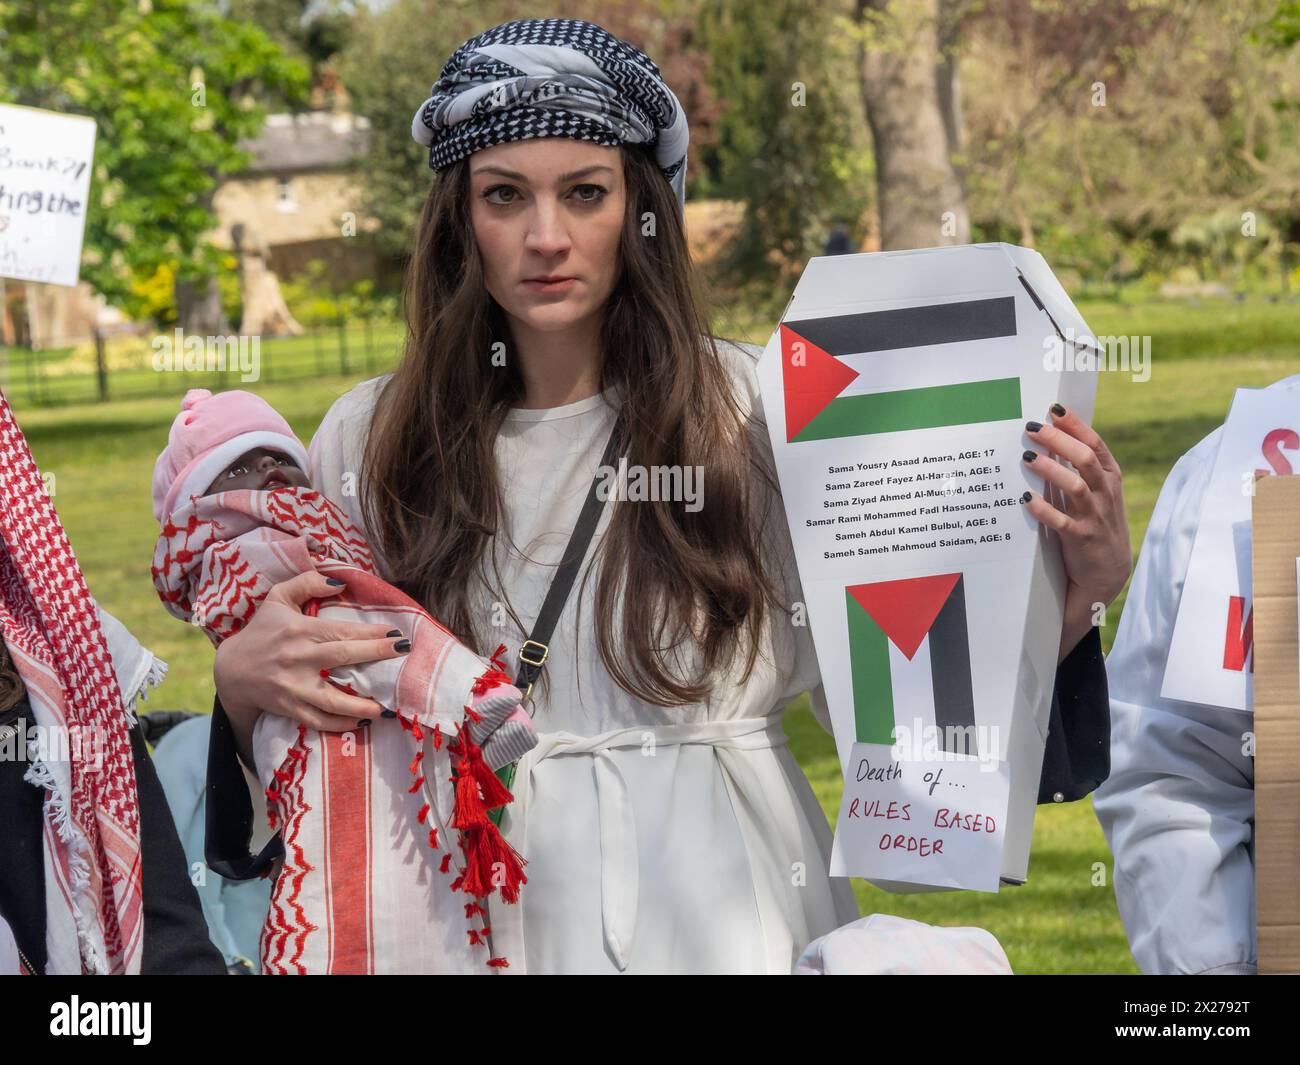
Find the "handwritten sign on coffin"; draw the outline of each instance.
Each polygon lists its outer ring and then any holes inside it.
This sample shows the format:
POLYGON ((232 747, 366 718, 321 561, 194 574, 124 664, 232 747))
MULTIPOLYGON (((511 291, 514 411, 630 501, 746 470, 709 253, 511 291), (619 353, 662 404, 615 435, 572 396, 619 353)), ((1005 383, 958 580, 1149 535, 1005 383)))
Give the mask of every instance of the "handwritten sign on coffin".
POLYGON ((1086 325, 1039 254, 1012 245, 991 244, 810 259, 759 365, 760 387, 789 526, 846 784, 832 859, 833 875, 861 875, 895 891, 957 886, 985 890, 1025 879, 1059 639, 1065 585, 1057 541, 1025 512, 1018 499, 1025 489, 1045 487, 1023 464, 1025 420, 1047 421, 1048 406, 1059 401, 1091 420, 1097 362, 1086 325))

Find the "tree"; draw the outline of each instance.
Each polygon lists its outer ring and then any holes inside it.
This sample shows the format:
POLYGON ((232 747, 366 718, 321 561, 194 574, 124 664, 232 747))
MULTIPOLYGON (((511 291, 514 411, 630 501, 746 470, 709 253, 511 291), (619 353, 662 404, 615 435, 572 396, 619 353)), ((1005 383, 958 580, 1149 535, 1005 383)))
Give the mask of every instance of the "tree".
POLYGON ((950 155, 960 143, 959 97, 953 49, 958 6, 934 0, 855 0, 854 16, 859 33, 862 93, 875 149, 882 250, 890 250, 969 242, 970 226, 964 187, 950 155))
POLYGON ((705 0, 699 10, 700 40, 709 57, 709 82, 723 106, 716 146, 704 153, 711 193, 744 202, 746 211, 724 266, 729 280, 757 294, 767 310, 780 307, 809 256, 821 253, 832 220, 856 221, 865 206, 862 172, 863 156, 854 130, 862 124, 839 76, 850 61, 831 25, 831 9, 826 5, 784 0, 759 5, 731 0, 705 0))
POLYGON ((352 5, 345 0, 225 0, 228 19, 257 25, 288 55, 302 60, 310 66, 312 84, 318 81, 321 69, 346 43, 350 34, 353 16, 352 5))
POLYGON ((85 232, 82 276, 111 301, 126 300, 134 278, 152 276, 163 266, 174 267, 182 327, 201 333, 225 332, 216 285, 217 251, 204 237, 215 226, 211 199, 221 176, 246 166, 248 155, 237 148, 237 140, 257 133, 265 117, 257 98, 271 91, 300 100, 306 91, 306 68, 283 53, 258 27, 222 18, 205 0, 66 0, 55 6, 36 0, 0 0, 0 100, 93 117, 97 125, 94 169, 85 232))
POLYGON ((1200 259, 1208 274, 1255 258, 1276 256, 1292 219, 1300 218, 1300 73, 1286 37, 1286 6, 1271 0, 1240 0, 1230 5, 1193 5, 1167 0, 989 0, 962 26, 962 68, 970 90, 966 119, 971 146, 964 166, 972 217, 981 239, 1003 239, 1049 246, 1059 269, 1122 278, 1200 259))
POLYGON ((410 250, 415 223, 432 181, 427 151, 411 137, 410 126, 415 110, 424 102, 450 53, 470 36, 511 17, 519 5, 500 0, 467 3, 459 0, 439 4, 436 19, 428 0, 398 0, 381 9, 358 8, 346 45, 333 59, 356 112, 370 119, 367 153, 356 163, 366 212, 380 223, 372 236, 382 252, 395 258, 403 258, 410 250))

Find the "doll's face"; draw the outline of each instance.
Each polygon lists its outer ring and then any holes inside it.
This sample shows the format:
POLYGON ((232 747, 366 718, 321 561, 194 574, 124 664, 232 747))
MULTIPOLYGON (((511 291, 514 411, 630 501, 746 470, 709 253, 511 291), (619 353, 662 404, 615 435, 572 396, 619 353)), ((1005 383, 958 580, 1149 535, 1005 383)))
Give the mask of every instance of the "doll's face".
POLYGON ((503 143, 475 152, 470 159, 472 224, 485 271, 486 287, 516 327, 547 333, 565 330, 600 314, 618 278, 620 235, 624 221, 626 191, 620 150, 567 137, 547 137, 503 143), (566 279, 548 284, 536 279, 566 279))
POLYGON ((280 452, 262 448, 253 448, 243 454, 214 479, 203 494, 208 495, 219 492, 241 489, 268 490, 281 485, 289 485, 297 487, 310 487, 309 478, 292 459, 280 452))

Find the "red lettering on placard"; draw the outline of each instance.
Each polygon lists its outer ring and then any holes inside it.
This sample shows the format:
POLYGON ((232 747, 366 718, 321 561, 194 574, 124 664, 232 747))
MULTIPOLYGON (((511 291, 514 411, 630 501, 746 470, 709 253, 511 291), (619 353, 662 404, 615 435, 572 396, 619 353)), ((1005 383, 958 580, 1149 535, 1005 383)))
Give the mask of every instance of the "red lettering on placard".
POLYGON ((892 849, 916 854, 920 857, 928 857, 932 855, 942 853, 942 840, 906 835, 891 835, 887 833, 881 836, 878 846, 879 850, 886 851, 892 849))
POLYGON ((962 814, 958 811, 953 811, 946 808, 941 808, 935 812, 934 827, 948 829, 958 829, 973 832, 981 832, 992 833, 996 832, 996 824, 994 818, 986 814, 974 813, 962 814))
POLYGON ((910 819, 909 804, 905 803, 900 806, 896 800, 890 800, 887 806, 882 806, 882 800, 876 799, 859 810, 859 799, 855 798, 850 802, 850 806, 847 816, 852 817, 894 819, 910 819))
POLYGON ((1227 670, 1242 671, 1246 668, 1246 659, 1251 658, 1250 669, 1253 673, 1253 606, 1245 615, 1244 625, 1242 618, 1245 601, 1244 597, 1238 596, 1230 596, 1225 638, 1223 666, 1227 670))
MULTIPOLYGON (((1295 430, 1287 428, 1272 429, 1265 437, 1261 447, 1262 453, 1271 466, 1272 472, 1278 475, 1290 475, 1294 472, 1288 459, 1281 453, 1281 449, 1294 450, 1300 449, 1300 435, 1295 430)), ((1254 472, 1260 475, 1266 475, 1271 471, 1258 469, 1254 472)))

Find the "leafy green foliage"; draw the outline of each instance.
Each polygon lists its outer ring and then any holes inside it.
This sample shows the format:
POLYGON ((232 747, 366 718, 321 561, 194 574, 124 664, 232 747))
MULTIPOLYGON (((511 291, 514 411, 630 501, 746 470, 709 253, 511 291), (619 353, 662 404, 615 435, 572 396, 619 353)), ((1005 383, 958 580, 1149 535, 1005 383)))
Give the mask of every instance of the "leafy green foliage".
POLYGON ((0 0, 0 100, 95 118, 97 126, 94 167, 83 252, 82 276, 111 300, 129 298, 133 279, 150 277, 167 265, 179 280, 204 279, 219 271, 219 253, 203 237, 215 225, 210 200, 221 176, 241 170, 249 159, 236 142, 259 131, 265 116, 259 99, 272 90, 290 99, 304 98, 307 71, 301 62, 289 58, 255 25, 225 19, 205 0, 64 0, 55 6, 38 0, 0 0))
POLYGON ((716 147, 704 156, 712 194, 744 200, 747 211, 723 269, 744 288, 765 290, 777 310, 807 258, 821 252, 832 221, 840 217, 854 223, 867 204, 870 170, 861 147, 861 118, 854 124, 853 96, 843 91, 848 52, 838 51, 829 6, 786 0, 760 5, 724 0, 705 0, 700 5, 700 40, 711 56, 709 80, 724 105, 716 147))

